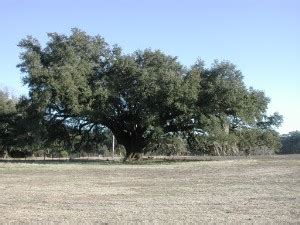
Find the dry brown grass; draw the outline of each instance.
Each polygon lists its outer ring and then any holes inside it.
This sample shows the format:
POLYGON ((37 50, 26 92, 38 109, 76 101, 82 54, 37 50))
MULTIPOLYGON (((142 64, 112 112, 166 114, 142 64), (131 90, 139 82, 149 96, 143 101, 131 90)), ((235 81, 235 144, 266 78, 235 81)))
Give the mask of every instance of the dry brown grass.
POLYGON ((134 224, 138 223, 147 224, 226 223, 260 224, 281 223, 300 223, 300 155, 255 159, 172 163, 168 164, 130 165, 117 164, 111 165, 66 163, 62 164, 32 164, 0 163, 0 224, 10 223, 79 224, 85 223, 116 224, 134 224))

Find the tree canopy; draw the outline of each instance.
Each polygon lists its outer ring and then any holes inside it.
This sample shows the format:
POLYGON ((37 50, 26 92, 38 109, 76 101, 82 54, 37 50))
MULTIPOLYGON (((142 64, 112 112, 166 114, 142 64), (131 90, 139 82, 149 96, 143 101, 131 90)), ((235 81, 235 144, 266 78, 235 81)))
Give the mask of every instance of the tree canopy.
POLYGON ((272 126, 279 126, 283 118, 278 114, 267 116, 266 111, 270 99, 265 96, 264 92, 246 87, 243 81, 243 74, 229 61, 215 62, 210 68, 206 68, 203 61, 199 60, 189 68, 182 65, 177 59, 158 50, 139 50, 131 54, 124 54, 118 45, 111 46, 100 36, 91 36, 78 29, 73 29, 69 36, 56 33, 48 33, 49 40, 44 48, 37 40, 30 36, 22 40, 18 45, 24 50, 21 55, 21 61, 18 66, 25 75, 23 81, 29 88, 28 103, 41 123, 54 124, 66 127, 71 127, 80 132, 91 132, 100 127, 105 127, 112 131, 119 144, 125 145, 126 153, 126 158, 133 157, 145 151, 146 147, 164 135, 179 134, 185 138, 211 138, 215 140, 220 140, 221 136, 228 141, 230 136, 233 144, 237 146, 242 133, 246 131, 274 132, 272 126))

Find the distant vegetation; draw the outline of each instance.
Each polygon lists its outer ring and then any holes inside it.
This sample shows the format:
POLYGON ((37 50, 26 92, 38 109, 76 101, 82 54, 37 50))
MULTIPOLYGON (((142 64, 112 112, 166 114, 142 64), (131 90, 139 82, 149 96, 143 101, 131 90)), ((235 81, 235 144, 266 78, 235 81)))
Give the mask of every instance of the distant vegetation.
POLYGON ((245 85, 242 74, 235 65, 227 61, 215 61, 211 67, 207 68, 202 60, 197 60, 195 64, 188 68, 182 65, 175 57, 167 55, 158 50, 139 50, 131 54, 124 54, 119 46, 110 46, 101 36, 91 36, 77 29, 73 29, 70 36, 53 33, 48 34, 49 40, 44 48, 37 40, 29 36, 18 44, 23 50, 19 67, 24 76, 23 81, 29 88, 29 95, 21 97, 18 101, 14 101, 2 90, 0 97, 0 154, 5 155, 24 155, 38 154, 64 156, 74 154, 106 154, 110 151, 112 134, 116 137, 118 145, 117 152, 125 156, 125 159, 139 158, 141 154, 190 155, 212 154, 216 155, 257 154, 269 154, 280 149, 280 136, 274 129, 282 124, 282 116, 277 113, 267 116, 266 111, 270 100, 264 92, 245 85))
POLYGON ((282 135, 281 138, 282 148, 281 146, 280 153, 283 154, 300 154, 300 131, 293 131, 288 134, 282 135))

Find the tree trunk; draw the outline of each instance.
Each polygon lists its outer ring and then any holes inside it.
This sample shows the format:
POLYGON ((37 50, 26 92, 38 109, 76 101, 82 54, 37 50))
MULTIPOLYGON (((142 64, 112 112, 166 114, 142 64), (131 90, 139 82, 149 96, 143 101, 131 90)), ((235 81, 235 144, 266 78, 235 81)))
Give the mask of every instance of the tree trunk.
POLYGON ((125 162, 126 161, 137 160, 141 159, 142 155, 142 152, 143 148, 139 148, 138 145, 128 146, 124 145, 126 150, 125 162))
POLYGON ((125 161, 130 160, 139 160, 142 156, 143 150, 146 145, 146 143, 143 137, 141 136, 133 136, 121 137, 117 135, 115 135, 118 142, 120 144, 124 145, 126 152, 125 159, 124 159, 125 161))
POLYGON ((121 125, 111 120, 107 122, 106 126, 111 130, 114 135, 116 139, 118 144, 120 144, 124 146, 126 151, 125 160, 136 160, 140 159, 143 152, 144 147, 146 147, 149 142, 149 139, 148 139, 143 136, 146 129, 135 126, 131 129, 125 129, 128 128, 124 125, 121 125))

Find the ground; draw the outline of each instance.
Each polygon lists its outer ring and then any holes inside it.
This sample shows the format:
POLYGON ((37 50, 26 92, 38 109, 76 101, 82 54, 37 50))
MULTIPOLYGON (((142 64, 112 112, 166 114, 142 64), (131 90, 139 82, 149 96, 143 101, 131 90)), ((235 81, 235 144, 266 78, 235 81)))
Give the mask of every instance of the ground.
POLYGON ((116 163, 112 164, 106 163, 56 163, 34 164, 0 162, 0 224, 39 223, 50 224, 88 224, 92 223, 107 224, 125 224, 130 223, 155 224, 220 223, 251 224, 256 223, 275 224, 300 224, 300 155, 292 155, 290 156, 274 156, 270 157, 229 160, 183 162, 169 163, 154 163, 137 165, 116 163))

